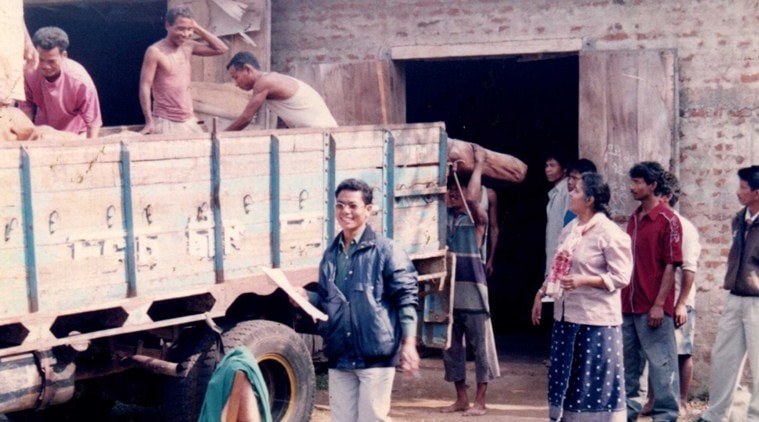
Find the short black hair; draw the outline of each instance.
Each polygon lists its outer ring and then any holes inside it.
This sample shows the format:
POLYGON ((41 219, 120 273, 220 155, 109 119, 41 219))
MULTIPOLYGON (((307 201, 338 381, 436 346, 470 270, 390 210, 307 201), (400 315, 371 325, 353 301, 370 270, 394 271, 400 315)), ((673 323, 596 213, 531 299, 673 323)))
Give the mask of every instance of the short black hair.
POLYGON ((569 161, 566 155, 559 151, 549 151, 545 156, 545 162, 553 159, 564 169, 566 170, 567 164, 569 161))
POLYGON ((194 19, 194 15, 192 9, 187 5, 180 5, 168 9, 165 17, 165 21, 170 25, 174 25, 178 17, 182 17, 192 19, 194 19))
POLYGON ((59 27, 51 26, 47 27, 43 27, 37 30, 32 38, 32 42, 35 47, 48 51, 52 50, 57 47, 61 53, 66 52, 69 45, 69 39, 67 33, 59 27))
POLYGON ((259 71, 261 68, 259 63, 256 57, 251 53, 246 51, 242 51, 235 54, 225 68, 228 70, 233 66, 238 70, 242 70, 245 64, 248 64, 259 71))
POLYGON ((340 192, 344 190, 353 191, 357 191, 362 193, 362 199, 366 205, 372 204, 373 198, 373 192, 371 188, 367 183, 362 180, 353 178, 349 178, 342 181, 337 187, 335 193, 335 197, 339 196, 340 192))
POLYGON ((587 172, 591 172, 596 173, 597 169, 596 165, 589 159, 582 158, 568 164, 566 168, 568 174, 574 171, 582 174, 587 172))
POLYGON ((657 182, 657 185, 653 193, 658 196, 665 196, 672 195, 668 201, 668 202, 671 207, 675 206, 679 200, 681 190, 679 182, 676 176, 668 171, 664 171, 657 182))
POLYGON ((737 173, 740 180, 746 181, 752 190, 756 190, 759 189, 759 166, 753 164, 752 166, 739 169, 737 173))
POLYGON ((665 170, 658 162, 650 161, 646 161, 635 164, 629 171, 629 178, 641 178, 649 185, 659 181, 661 175, 665 170))

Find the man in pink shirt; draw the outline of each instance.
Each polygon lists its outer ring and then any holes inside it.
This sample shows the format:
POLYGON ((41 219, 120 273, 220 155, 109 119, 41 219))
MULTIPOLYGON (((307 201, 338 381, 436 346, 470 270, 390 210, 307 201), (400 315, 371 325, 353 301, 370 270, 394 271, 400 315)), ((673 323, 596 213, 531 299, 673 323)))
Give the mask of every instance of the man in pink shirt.
POLYGON ((94 138, 98 136, 102 121, 98 95, 93 81, 82 65, 68 58, 67 49, 69 45, 68 35, 59 27, 42 27, 34 34, 32 41, 39 55, 39 66, 35 69, 25 69, 25 87, 26 101, 19 103, 20 108, 38 125, 48 125, 55 129, 78 134, 86 133, 87 138, 94 138))
POLYGON ((167 36, 149 47, 145 54, 140 77, 139 93, 140 103, 145 119, 145 125, 141 132, 145 134, 158 133, 194 133, 202 132, 194 113, 190 89, 191 77, 191 56, 215 56, 227 52, 228 48, 225 43, 195 22, 191 9, 184 5, 171 8, 167 11, 165 25, 167 36), (189 38, 195 33, 205 42, 194 41, 189 38))

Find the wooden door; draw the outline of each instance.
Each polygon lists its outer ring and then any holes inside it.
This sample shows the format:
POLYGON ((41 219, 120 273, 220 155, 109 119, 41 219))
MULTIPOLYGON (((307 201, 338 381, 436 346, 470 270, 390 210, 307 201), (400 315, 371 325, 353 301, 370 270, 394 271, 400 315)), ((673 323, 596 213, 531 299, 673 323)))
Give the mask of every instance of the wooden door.
POLYGON ((296 64, 289 74, 313 86, 324 98, 333 115, 340 126, 373 124, 374 125, 405 123, 405 107, 404 90, 397 70, 389 61, 364 61, 362 62, 326 64, 296 64))
POLYGON ((632 50, 628 51, 602 51, 582 52, 580 56, 579 117, 579 157, 591 159, 608 181, 612 194, 610 206, 614 220, 623 223, 638 204, 630 196, 628 171, 636 163, 642 161, 656 161, 677 175, 678 168, 676 136, 677 120, 676 73, 676 52, 672 50, 632 50))

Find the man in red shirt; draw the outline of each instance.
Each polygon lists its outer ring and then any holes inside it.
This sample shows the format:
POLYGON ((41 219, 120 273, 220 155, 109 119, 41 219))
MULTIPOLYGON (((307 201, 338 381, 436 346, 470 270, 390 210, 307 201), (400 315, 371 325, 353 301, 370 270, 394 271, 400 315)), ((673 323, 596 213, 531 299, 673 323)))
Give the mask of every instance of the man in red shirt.
POLYGON ((20 103, 19 107, 33 120, 35 125, 48 125, 55 129, 78 134, 86 134, 87 138, 97 138, 102 125, 99 98, 93 81, 82 65, 68 57, 69 38, 65 31, 57 27, 43 27, 35 32, 32 41, 39 54, 39 66, 35 69, 27 69, 25 73, 25 87, 26 101, 20 103))
POLYGON ((672 210, 662 204, 655 191, 664 170, 657 162, 640 162, 628 172, 631 179, 630 189, 633 196, 640 204, 628 221, 627 232, 632 238, 634 265, 631 283, 622 290, 622 298, 625 380, 628 414, 628 420, 635 420, 641 410, 640 380, 644 363, 643 359, 648 362, 650 386, 655 397, 651 414, 654 421, 676 421, 679 411, 679 392, 678 361, 675 338, 674 309, 674 268, 682 263, 682 226, 672 210))

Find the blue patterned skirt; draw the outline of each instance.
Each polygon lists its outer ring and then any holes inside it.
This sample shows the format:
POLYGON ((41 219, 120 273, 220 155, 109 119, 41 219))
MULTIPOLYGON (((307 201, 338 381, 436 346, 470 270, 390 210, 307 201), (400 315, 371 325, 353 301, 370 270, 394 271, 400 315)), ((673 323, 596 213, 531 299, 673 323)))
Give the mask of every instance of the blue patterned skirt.
POLYGON ((563 321, 554 321, 550 354, 550 365, 548 379, 548 395, 550 418, 555 421, 626 421, 626 405, 624 381, 623 350, 622 332, 620 326, 594 326, 571 323, 563 321))

